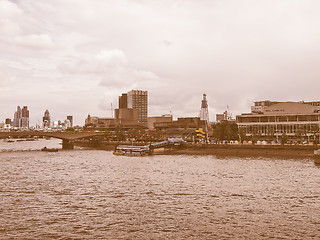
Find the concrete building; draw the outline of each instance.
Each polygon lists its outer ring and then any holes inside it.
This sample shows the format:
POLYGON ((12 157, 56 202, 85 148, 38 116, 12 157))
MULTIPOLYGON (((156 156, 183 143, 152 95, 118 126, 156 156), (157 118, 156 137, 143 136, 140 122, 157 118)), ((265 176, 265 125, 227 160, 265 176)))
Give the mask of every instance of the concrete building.
POLYGON ((156 128, 154 126, 155 123, 169 123, 173 121, 172 115, 161 115, 163 116, 148 117, 147 125, 148 129, 152 129, 156 128))
POLYGON ((154 124, 154 128, 158 130, 166 130, 170 129, 183 130, 189 129, 190 130, 195 130, 199 128, 205 128, 206 124, 206 121, 204 120, 200 120, 200 117, 186 117, 184 118, 178 118, 178 120, 170 122, 155 122, 154 124))
POLYGON ((127 107, 130 108, 137 109, 138 111, 138 119, 139 123, 141 123, 146 127, 147 127, 148 107, 148 93, 147 91, 137 90, 132 90, 127 93, 127 107))
POLYGON ((126 93, 123 93, 122 96, 119 96, 119 109, 128 108, 128 104, 127 95, 126 93))
POLYGON ((251 107, 251 113, 244 113, 235 117, 240 130, 244 132, 248 136, 256 136, 269 138, 283 136, 284 134, 293 138, 308 138, 308 140, 312 140, 319 139, 320 115, 320 102, 274 102, 266 100, 266 101, 255 102, 255 105, 251 107))

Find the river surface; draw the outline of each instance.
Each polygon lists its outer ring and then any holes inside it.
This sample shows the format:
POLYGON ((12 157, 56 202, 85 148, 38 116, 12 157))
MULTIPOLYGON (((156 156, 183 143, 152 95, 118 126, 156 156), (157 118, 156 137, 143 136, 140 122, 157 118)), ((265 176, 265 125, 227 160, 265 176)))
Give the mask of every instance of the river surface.
POLYGON ((219 158, 212 156, 173 155, 169 156, 133 157, 114 156, 112 152, 82 149, 52 153, 37 151, 43 147, 61 147, 58 140, 41 140, 33 142, 25 142, 5 143, 0 139, 0 239, 320 239, 320 168, 315 165, 312 159, 297 159, 293 160, 254 158, 219 158))

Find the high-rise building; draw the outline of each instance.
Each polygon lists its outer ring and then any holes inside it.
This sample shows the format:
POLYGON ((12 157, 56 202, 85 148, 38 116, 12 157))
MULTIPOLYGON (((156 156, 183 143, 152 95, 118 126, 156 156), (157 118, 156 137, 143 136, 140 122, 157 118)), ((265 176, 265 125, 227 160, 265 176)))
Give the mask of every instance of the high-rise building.
POLYGON ((17 106, 17 110, 14 114, 13 127, 20 128, 21 126, 21 120, 22 112, 20 106, 17 106))
POLYGON ((21 125, 22 128, 29 128, 29 111, 27 106, 23 106, 22 110, 21 125))
POLYGON ((51 123, 50 114, 48 110, 46 110, 44 114, 43 121, 43 128, 50 128, 51 123))
POLYGON ((139 122, 144 124, 145 127, 147 127, 148 107, 148 93, 147 91, 137 90, 132 90, 127 93, 127 107, 130 108, 137 109, 138 111, 138 120, 139 122))
POLYGON ((123 93, 122 96, 119 96, 119 109, 128 108, 127 94, 125 93, 123 93))
POLYGON ((69 127, 73 127, 73 116, 67 116, 67 120, 71 121, 70 122, 70 124, 71 126, 69 127))

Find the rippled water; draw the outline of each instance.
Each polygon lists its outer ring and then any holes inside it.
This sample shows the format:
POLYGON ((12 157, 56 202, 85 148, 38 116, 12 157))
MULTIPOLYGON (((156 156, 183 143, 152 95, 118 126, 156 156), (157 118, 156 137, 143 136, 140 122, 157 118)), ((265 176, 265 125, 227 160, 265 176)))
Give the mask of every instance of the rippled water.
POLYGON ((14 152, 0 152, 0 239, 320 239, 320 170, 311 159, 296 160, 217 158, 213 156, 157 156, 136 158, 113 156, 111 152, 94 150, 76 150, 51 153, 38 151, 14 152))

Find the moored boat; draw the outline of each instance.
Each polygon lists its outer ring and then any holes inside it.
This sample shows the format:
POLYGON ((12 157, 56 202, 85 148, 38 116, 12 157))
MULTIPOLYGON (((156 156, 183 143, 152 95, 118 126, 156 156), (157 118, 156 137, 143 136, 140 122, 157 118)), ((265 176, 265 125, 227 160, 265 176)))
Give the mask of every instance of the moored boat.
POLYGON ((139 157, 140 156, 148 156, 149 154, 149 148, 148 148, 144 146, 134 146, 120 145, 119 147, 118 145, 113 153, 114 155, 131 156, 139 157))

